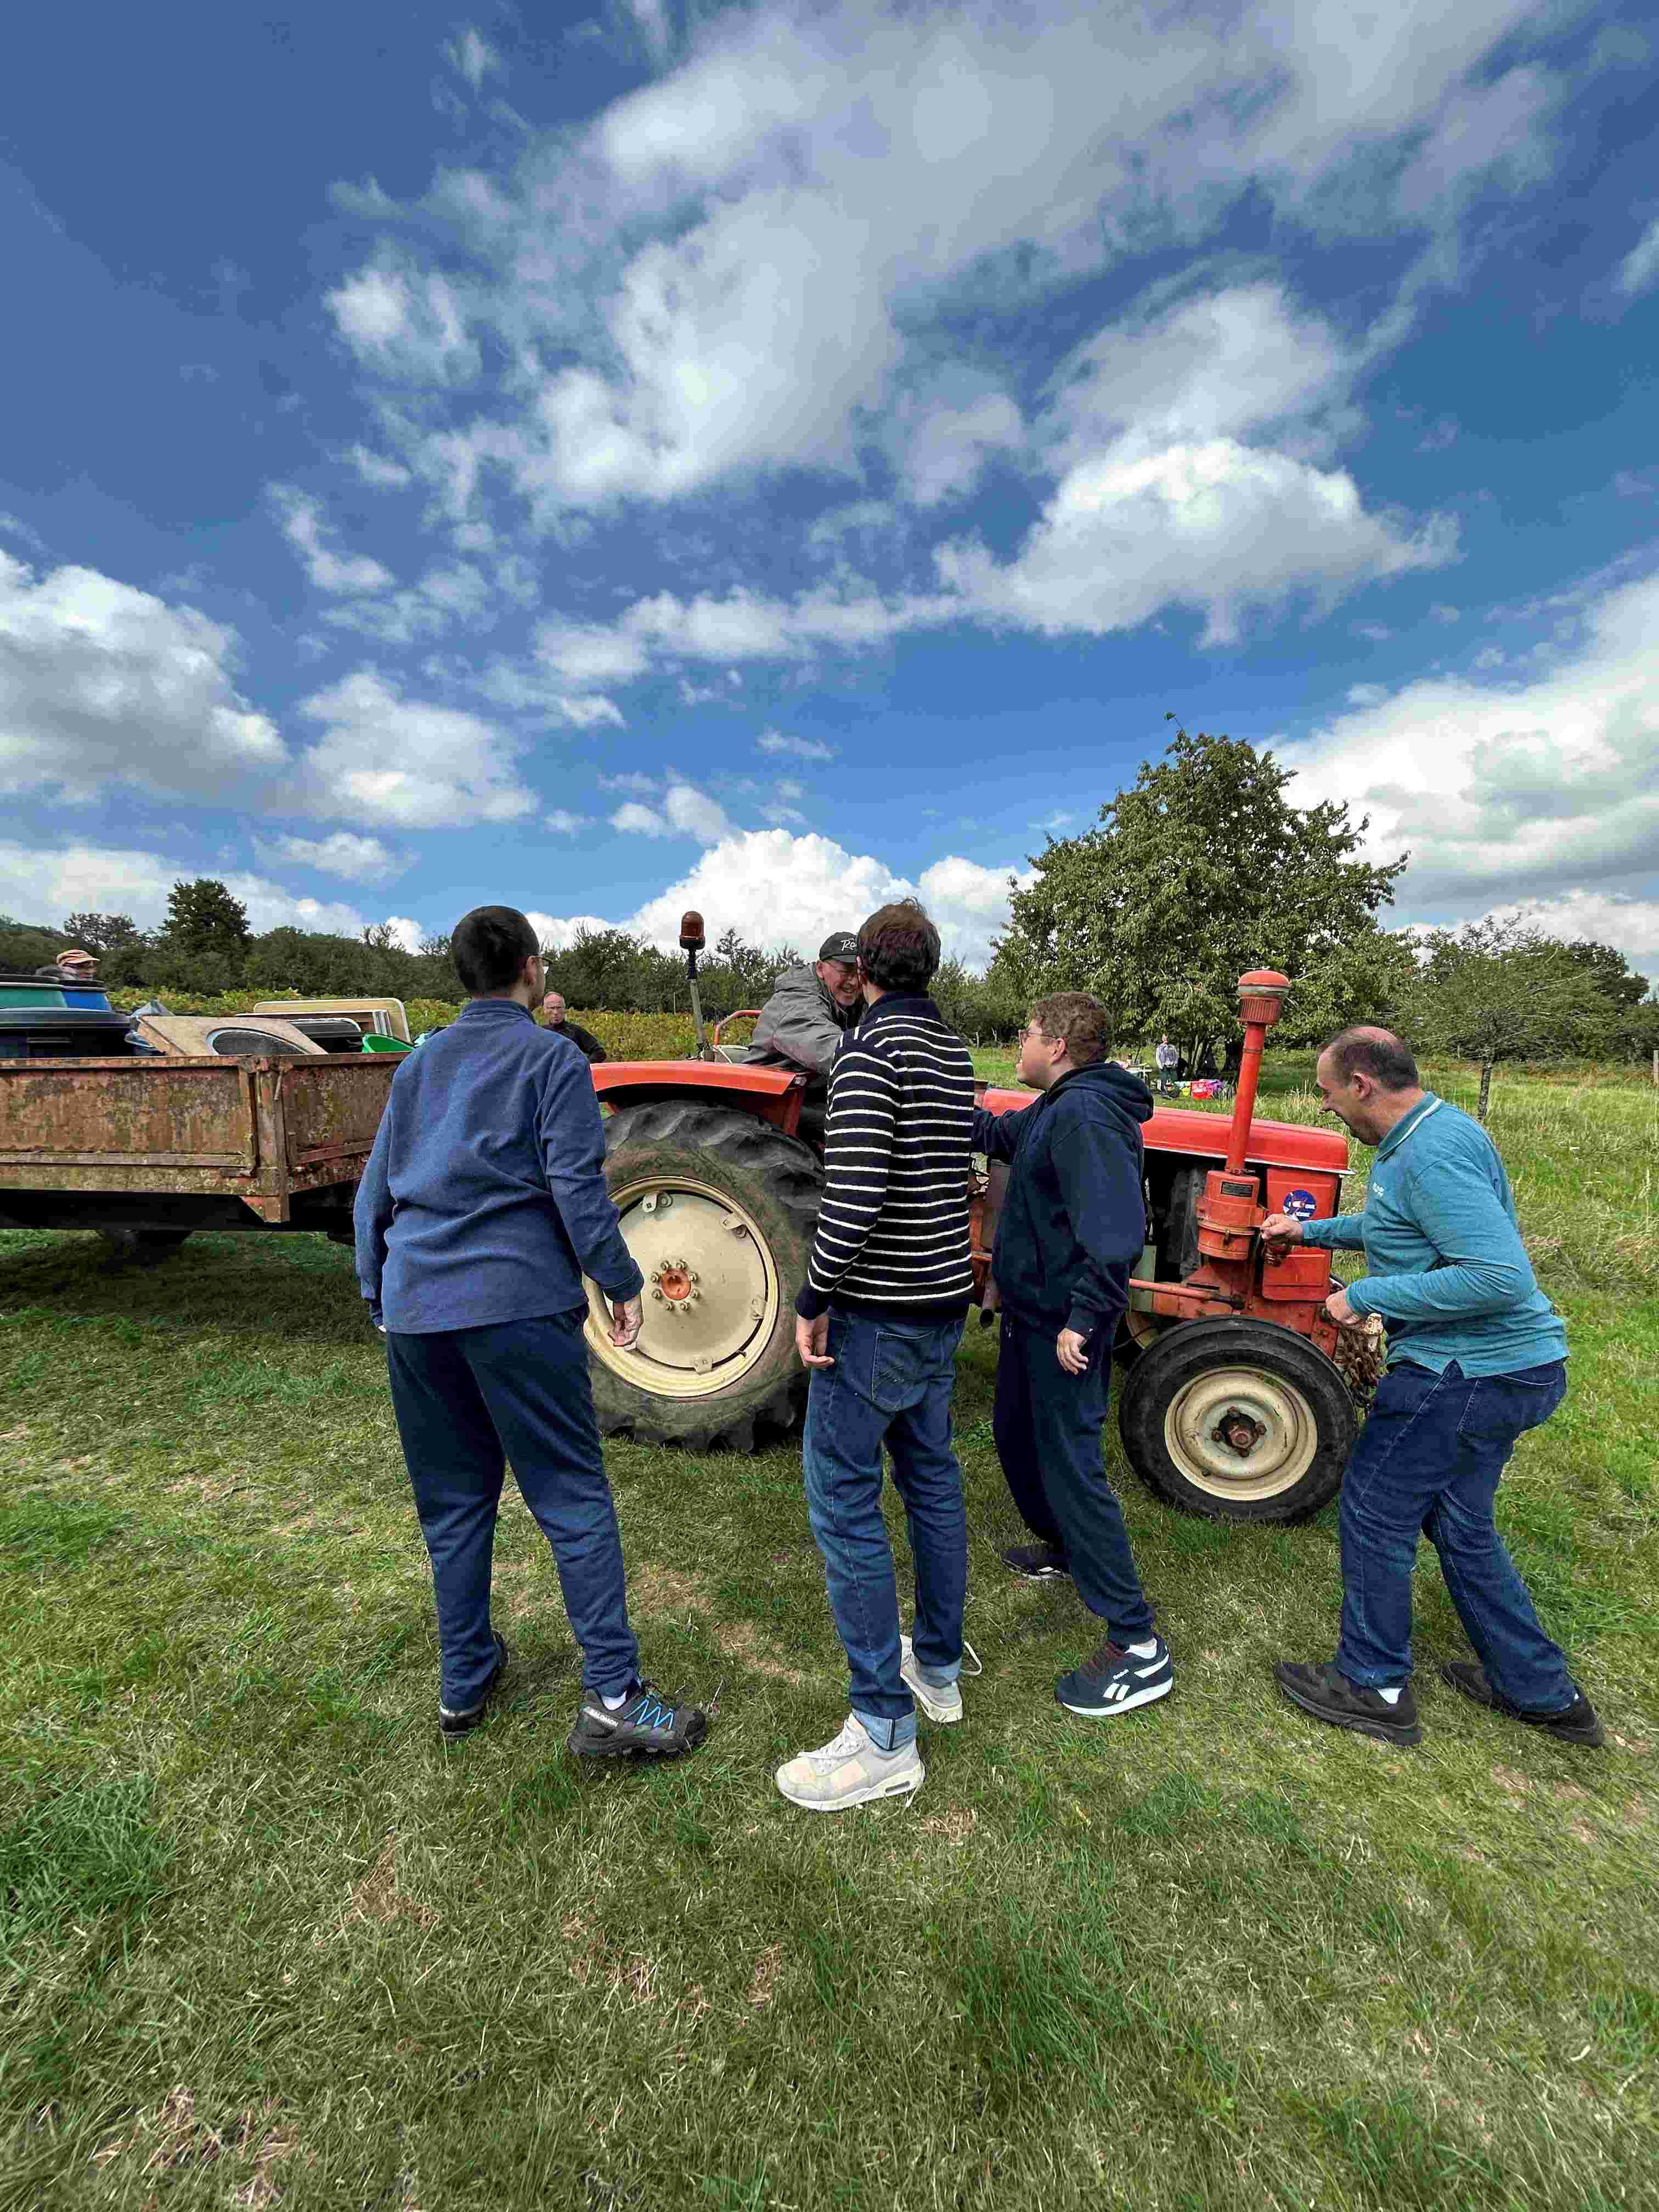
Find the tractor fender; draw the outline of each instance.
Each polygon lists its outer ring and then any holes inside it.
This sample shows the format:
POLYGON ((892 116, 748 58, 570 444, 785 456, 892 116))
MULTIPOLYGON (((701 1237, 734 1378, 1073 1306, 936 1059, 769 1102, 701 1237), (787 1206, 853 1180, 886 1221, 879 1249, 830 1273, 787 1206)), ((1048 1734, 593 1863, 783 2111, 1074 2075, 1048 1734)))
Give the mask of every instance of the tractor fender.
POLYGON ((805 1081, 803 1074, 783 1069, 690 1060, 632 1062, 610 1060, 593 1066, 591 1072, 600 1104, 618 1112, 638 1105, 682 1099, 750 1115, 790 1136, 797 1133, 805 1081))

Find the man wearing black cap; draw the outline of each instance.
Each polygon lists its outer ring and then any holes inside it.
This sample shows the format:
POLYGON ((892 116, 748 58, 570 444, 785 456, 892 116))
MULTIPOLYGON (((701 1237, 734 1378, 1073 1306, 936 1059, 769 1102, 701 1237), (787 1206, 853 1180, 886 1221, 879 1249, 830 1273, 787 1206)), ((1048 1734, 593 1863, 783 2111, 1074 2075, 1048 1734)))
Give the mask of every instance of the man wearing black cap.
POLYGON ((837 931, 824 939, 815 966, 800 965, 779 975, 757 1024, 746 1058, 750 1064, 787 1066, 805 1072, 809 1076, 808 1103, 823 1106, 830 1067, 844 1034, 855 1025, 862 1009, 856 935, 849 931, 837 931))

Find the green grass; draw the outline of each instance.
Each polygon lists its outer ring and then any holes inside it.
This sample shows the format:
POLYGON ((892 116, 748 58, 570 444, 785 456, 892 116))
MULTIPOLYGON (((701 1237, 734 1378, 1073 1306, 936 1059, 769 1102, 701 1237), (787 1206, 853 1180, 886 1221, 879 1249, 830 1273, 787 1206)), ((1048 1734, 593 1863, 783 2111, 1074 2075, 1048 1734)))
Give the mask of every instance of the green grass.
MULTIPOLYGON (((591 1775, 562 1753, 580 1678, 545 1545, 515 1498, 498 1534, 497 1611, 516 1657, 499 1710, 465 1742, 438 1740, 431 1593, 384 1386, 345 1255, 319 1240, 202 1237, 155 1271, 111 1271, 94 1239, 0 1236, 0 2207, 377 2206, 392 2212, 641 2207, 1644 2207, 1659 2204, 1659 1507, 1650 1468, 1659 1345, 1652 1093, 1500 1078, 1494 1112, 1542 1273, 1573 1331, 1572 1394, 1505 1478, 1501 1519, 1524 1572, 1613 1732, 1606 1755, 1563 1753, 1442 1691, 1429 1662, 1462 1646, 1433 1566, 1419 1577, 1425 1747, 1409 1755, 1316 1727, 1275 1699, 1271 1661, 1330 1652, 1340 1587, 1333 1516, 1292 1531, 1222 1528, 1167 1513, 1125 1476, 1125 1510, 1177 1661, 1174 1698, 1106 1728, 1060 1719, 1051 1683, 1088 1641, 1074 1596, 1005 1577, 994 1553, 1017 1533, 989 1439, 992 1341, 970 1328, 957 1398, 972 1546, 969 1632, 987 1661, 962 1729, 927 1735, 927 1784, 912 1804, 813 1821, 775 1796, 772 1767, 840 1723, 846 1687, 791 1449, 741 1460, 617 1446, 609 1453, 647 1664, 672 1687, 720 1697, 708 1746, 672 1769, 591 1775)), ((1297 1063, 1271 1071, 1274 1112, 1312 1115, 1297 1063)))

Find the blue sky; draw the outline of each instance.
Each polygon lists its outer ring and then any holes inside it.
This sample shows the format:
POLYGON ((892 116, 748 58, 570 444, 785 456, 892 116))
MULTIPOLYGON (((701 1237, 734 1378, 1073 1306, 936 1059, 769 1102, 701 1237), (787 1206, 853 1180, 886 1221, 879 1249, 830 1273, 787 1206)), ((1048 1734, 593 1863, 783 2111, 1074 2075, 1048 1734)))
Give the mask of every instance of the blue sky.
POLYGON ((1659 20, 1610 9, 1410 0, 1373 14, 1312 0, 1164 11, 1103 6, 700 8, 619 0, 606 11, 293 9, 282 25, 197 4, 102 20, 94 46, 71 14, 34 11, 10 31, 13 100, 0 148, 0 238, 9 299, 0 489, 0 908, 45 920, 89 905, 156 920, 177 873, 226 875, 258 924, 445 929, 471 903, 507 899, 563 935, 583 916, 665 934, 685 902, 763 941, 810 942, 902 885, 921 889, 957 950, 981 959, 1026 854, 1079 828, 1166 738, 1164 714, 1272 744, 1298 772, 1297 796, 1353 801, 1379 854, 1412 850, 1396 918, 1449 921, 1524 901, 1550 927, 1606 938, 1659 974, 1659 20))

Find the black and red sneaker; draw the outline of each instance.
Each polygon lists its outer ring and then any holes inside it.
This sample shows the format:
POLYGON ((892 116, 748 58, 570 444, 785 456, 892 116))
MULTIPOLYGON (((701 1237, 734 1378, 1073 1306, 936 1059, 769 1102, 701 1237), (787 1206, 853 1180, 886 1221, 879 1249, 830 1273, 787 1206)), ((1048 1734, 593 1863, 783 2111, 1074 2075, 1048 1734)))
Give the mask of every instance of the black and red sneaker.
POLYGON ((621 1707, 611 1712, 597 1692, 586 1692, 567 1747, 574 1756, 592 1758, 673 1758, 698 1747, 707 1735, 707 1715, 701 1708, 672 1702, 650 1680, 637 1680, 621 1707))

